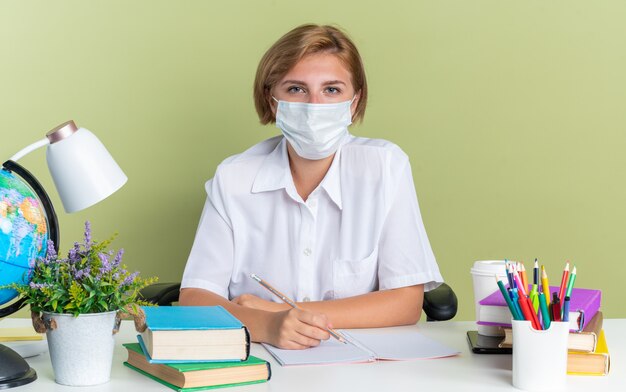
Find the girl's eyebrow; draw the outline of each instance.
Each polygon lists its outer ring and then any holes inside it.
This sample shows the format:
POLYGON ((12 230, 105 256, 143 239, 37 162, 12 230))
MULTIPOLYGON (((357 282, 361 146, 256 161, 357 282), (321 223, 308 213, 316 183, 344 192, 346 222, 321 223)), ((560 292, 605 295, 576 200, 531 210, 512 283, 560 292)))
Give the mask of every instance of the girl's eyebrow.
POLYGON ((324 81, 323 85, 334 85, 339 84, 346 85, 346 83, 340 80, 333 80, 325 82, 324 81))
POLYGON ((294 80, 286 80, 282 82, 281 85, 290 84, 295 84, 302 85, 306 86, 307 85, 304 81, 294 80))
MULTIPOLYGON (((286 80, 282 82, 281 81, 281 85, 290 84, 296 84, 300 85, 307 86, 307 83, 303 81, 297 80, 286 80)), ((341 80, 330 80, 325 82, 321 84, 325 86, 330 85, 335 85, 340 84, 345 86, 347 84, 341 80)))

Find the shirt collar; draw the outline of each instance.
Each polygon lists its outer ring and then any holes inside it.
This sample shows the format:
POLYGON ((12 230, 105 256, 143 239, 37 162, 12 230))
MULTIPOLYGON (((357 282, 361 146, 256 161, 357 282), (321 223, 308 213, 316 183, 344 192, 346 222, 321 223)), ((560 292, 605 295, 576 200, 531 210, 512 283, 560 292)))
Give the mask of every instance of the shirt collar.
MULTIPOLYGON (((292 198, 297 195, 290 170, 286 140, 284 136, 272 152, 264 160, 256 176, 252 186, 252 193, 257 193, 281 189, 285 189, 292 198)), ((342 210, 340 175, 340 162, 341 146, 334 157, 330 167, 319 187, 324 189, 334 203, 342 210)))
POLYGON ((256 176, 252 186, 252 193, 257 193, 282 189, 287 189, 290 183, 294 184, 290 172, 286 143, 286 139, 283 137, 273 150, 264 160, 256 176))

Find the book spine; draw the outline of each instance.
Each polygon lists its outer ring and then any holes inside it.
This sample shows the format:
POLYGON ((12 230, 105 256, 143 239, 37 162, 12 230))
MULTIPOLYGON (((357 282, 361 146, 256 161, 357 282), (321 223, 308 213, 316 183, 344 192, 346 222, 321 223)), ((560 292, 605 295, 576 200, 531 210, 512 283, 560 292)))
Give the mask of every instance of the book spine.
POLYGON ((576 309, 584 313, 584 317, 581 315, 582 321, 579 326, 580 330, 582 331, 595 315, 599 311, 601 302, 601 291, 597 291, 597 293, 594 297, 592 302, 591 300, 588 305, 583 309, 576 309))
MULTIPOLYGON (((251 341, 249 330, 244 326, 242 326, 243 329, 245 333, 245 337, 246 343, 245 341, 246 347, 246 353, 245 358, 241 359, 244 361, 248 359, 250 354, 251 345, 250 341, 251 341)), ((269 367, 269 362, 268 365, 269 367)))
POLYGON ((269 362, 267 361, 265 361, 265 363, 267 367, 268 374, 267 381, 269 381, 271 379, 272 375, 271 366, 269 362))

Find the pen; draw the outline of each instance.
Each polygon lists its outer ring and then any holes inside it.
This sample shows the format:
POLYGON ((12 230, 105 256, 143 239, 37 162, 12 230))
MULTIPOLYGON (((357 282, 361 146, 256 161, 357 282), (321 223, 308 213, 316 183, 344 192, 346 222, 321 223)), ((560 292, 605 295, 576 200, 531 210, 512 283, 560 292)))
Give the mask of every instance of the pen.
POLYGON ((533 272, 533 283, 534 285, 538 285, 539 283, 539 271, 538 262, 537 258, 535 258, 533 272))
POLYGON ((568 296, 566 296, 563 303, 562 312, 563 313, 562 320, 564 322, 568 322, 569 320, 569 311, 570 297, 568 296))
POLYGON ((557 292, 553 293, 552 314, 552 321, 556 321, 557 322, 561 321, 561 305, 559 299, 557 292))
MULTIPOLYGON (((255 274, 251 274, 250 277, 279 298, 284 302, 291 306, 293 308, 298 308, 295 302, 285 295, 266 282, 255 274)), ((341 342, 345 344, 347 343, 344 337, 339 333, 333 329, 327 327, 326 330, 336 339, 341 342)))

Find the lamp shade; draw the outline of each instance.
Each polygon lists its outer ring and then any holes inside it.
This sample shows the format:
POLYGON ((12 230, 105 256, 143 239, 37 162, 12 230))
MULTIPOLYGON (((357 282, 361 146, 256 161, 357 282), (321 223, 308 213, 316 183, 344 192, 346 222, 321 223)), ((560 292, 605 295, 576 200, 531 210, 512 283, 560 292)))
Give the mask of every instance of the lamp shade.
POLYGON ((46 135, 50 142, 47 148, 47 159, 48 167, 66 212, 70 213, 82 210, 95 204, 109 196, 123 186, 127 182, 127 177, 98 138, 88 130, 83 128, 76 128, 75 124, 70 121, 52 130, 46 135))

